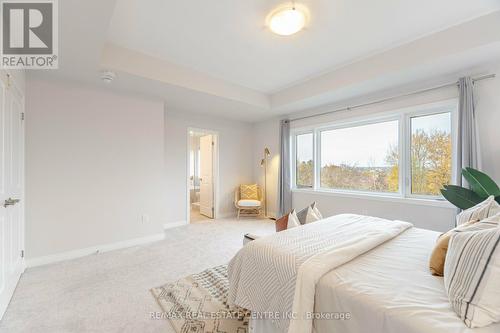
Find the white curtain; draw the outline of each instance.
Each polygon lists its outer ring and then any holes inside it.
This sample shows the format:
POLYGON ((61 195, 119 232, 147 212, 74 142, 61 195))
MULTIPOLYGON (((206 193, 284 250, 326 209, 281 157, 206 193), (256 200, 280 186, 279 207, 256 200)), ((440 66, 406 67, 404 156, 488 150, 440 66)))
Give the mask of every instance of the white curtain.
POLYGON ((474 81, 469 77, 464 77, 459 79, 459 96, 458 129, 457 170, 456 179, 457 185, 467 184, 466 182, 462 177, 461 172, 462 168, 469 167, 476 169, 481 169, 480 160, 479 141, 477 131, 477 125, 475 112, 474 89, 474 81))
POLYGON ((290 120, 282 120, 280 126, 280 164, 279 175, 278 198, 278 203, 279 217, 290 212, 292 208, 291 178, 290 161, 291 161, 290 150, 290 120))

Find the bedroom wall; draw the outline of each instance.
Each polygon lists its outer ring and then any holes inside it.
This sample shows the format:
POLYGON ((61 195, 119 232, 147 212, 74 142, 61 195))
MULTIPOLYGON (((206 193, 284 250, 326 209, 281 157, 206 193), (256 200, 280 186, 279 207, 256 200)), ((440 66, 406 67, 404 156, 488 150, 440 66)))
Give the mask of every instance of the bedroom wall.
MULTIPOLYGON (((317 201, 322 212, 327 216, 342 213, 354 213, 378 216, 391 219, 398 219, 410 221, 419 227, 440 231, 444 231, 453 226, 456 209, 448 205, 427 205, 415 202, 400 200, 387 200, 370 197, 361 197, 319 193, 310 191, 294 191, 293 196, 293 206, 300 209, 313 201, 317 201)), ((292 118, 300 116, 334 109, 340 106, 351 105, 398 94, 404 91, 409 91, 434 85, 456 79, 460 75, 482 73, 497 73, 496 78, 478 82, 476 88, 477 113, 482 155, 483 170, 489 174, 500 184, 500 132, 497 127, 500 121, 500 63, 493 63, 452 75, 446 78, 439 78, 413 86, 403 87, 399 90, 389 91, 379 95, 363 96, 340 104, 313 110, 308 110, 292 115, 292 118)), ((394 101, 347 112, 341 112, 331 115, 293 123, 294 128, 311 124, 329 122, 393 110, 409 106, 429 103, 458 97, 457 90, 452 87, 394 101)), ((275 118, 254 125, 255 131, 260 134, 255 139, 254 156, 259 156, 261 146, 266 145, 275 147, 274 152, 279 148, 279 119, 275 118)), ((273 199, 273 205, 276 206, 277 190, 277 181, 269 187, 268 197, 273 199)), ((278 178, 278 162, 270 167, 271 178, 278 178)), ((254 172, 258 177, 260 170, 256 166, 254 172)), ((280 158, 275 155, 276 161, 280 158)))
POLYGON ((478 124, 481 149, 482 170, 489 175, 500 185, 500 62, 496 65, 491 67, 489 72, 497 74, 496 78, 477 82, 476 85, 476 99, 478 124))
POLYGON ((219 132, 220 179, 219 184, 218 217, 235 215, 233 202, 234 190, 239 184, 253 182, 252 125, 248 123, 222 119, 171 109, 162 102, 113 92, 106 88, 67 82, 46 81, 30 78, 27 83, 26 111, 26 253, 29 265, 36 265, 162 238, 165 229, 186 222, 187 198, 187 132, 190 127, 210 130, 219 132))
POLYGON ((242 183, 248 183, 253 181, 253 172, 252 143, 253 133, 251 124, 191 113, 173 109, 165 105, 165 146, 167 185, 169 189, 167 196, 168 207, 166 224, 171 223, 181 223, 186 222, 187 202, 186 184, 187 176, 187 140, 188 127, 216 131, 219 135, 219 188, 218 213, 219 217, 231 216, 235 214, 234 202, 234 189, 242 183))
MULTIPOLYGON (((143 99, 109 92, 105 87, 92 87, 66 82, 41 81, 30 78, 27 83, 26 111, 26 254, 28 260, 74 251, 143 238, 163 236, 163 225, 167 220, 167 192, 164 157, 164 107, 162 102, 143 99)), ((83 251, 68 255, 87 254, 83 251)))

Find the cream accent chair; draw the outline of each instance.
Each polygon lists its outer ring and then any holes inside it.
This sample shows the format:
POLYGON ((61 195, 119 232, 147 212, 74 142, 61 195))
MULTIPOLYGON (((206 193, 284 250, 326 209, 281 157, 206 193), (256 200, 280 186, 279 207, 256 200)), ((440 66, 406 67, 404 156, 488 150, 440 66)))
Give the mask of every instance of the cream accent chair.
POLYGON ((237 218, 244 217, 255 217, 260 215, 263 207, 263 203, 262 192, 259 186, 257 188, 258 200, 241 200, 240 186, 235 190, 234 199, 234 204, 238 211, 237 218))

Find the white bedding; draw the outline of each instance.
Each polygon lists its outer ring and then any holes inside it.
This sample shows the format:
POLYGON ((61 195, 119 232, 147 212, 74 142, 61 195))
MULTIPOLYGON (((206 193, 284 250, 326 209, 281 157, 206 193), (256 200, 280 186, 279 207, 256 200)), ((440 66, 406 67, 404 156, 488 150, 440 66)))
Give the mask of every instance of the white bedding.
MULTIPOLYGON (((428 269, 428 260, 439 233, 422 229, 412 228, 384 244, 323 276, 317 285, 315 299, 315 312, 348 312, 351 316, 351 320, 314 320, 314 332, 352 333, 500 333, 500 324, 478 329, 468 329, 453 311, 447 298, 443 284, 443 278, 432 276, 428 269)), ((265 333, 272 333, 268 329, 265 333)))
POLYGON ((314 297, 317 283, 328 272, 354 259, 360 255, 399 235, 403 231, 411 227, 409 222, 393 221, 372 217, 348 214, 342 214, 297 228, 292 229, 254 241, 246 245, 231 261, 228 268, 229 284, 228 302, 253 311, 266 312, 277 312, 284 314, 274 320, 283 332, 296 333, 305 333, 312 332, 313 322, 305 315, 314 311, 314 297), (294 319, 290 321, 286 314, 295 314, 294 319))

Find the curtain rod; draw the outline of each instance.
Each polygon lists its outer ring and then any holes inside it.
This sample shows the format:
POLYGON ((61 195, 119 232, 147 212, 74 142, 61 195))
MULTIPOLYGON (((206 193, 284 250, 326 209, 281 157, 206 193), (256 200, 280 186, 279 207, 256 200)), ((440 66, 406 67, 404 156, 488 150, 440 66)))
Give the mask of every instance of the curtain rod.
MULTIPOLYGON (((377 100, 370 102, 349 106, 317 114, 290 119, 289 122, 292 122, 322 116, 342 111, 350 111, 359 108, 382 103, 392 100, 404 97, 420 94, 435 90, 458 85, 459 81, 449 83, 440 85, 432 87, 414 91, 407 93, 399 95, 389 97, 377 100)), ((497 74, 489 74, 487 75, 479 76, 472 79, 473 83, 474 82, 486 79, 495 78, 497 74)))

